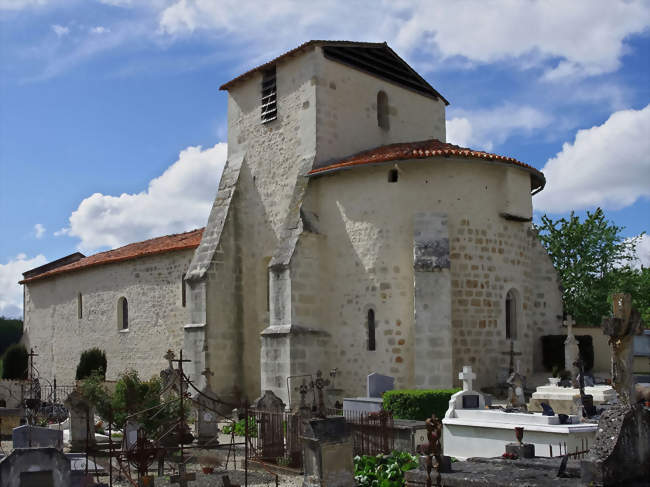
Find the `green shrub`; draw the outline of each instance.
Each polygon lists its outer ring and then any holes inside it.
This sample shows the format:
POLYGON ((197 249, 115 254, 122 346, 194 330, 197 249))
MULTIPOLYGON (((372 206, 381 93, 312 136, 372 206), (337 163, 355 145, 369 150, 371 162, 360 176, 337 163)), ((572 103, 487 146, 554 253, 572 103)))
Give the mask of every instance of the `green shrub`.
POLYGON ((0 316, 0 356, 2 356, 8 347, 13 344, 18 343, 22 337, 23 333, 23 322, 19 319, 13 319, 0 316))
MULTIPOLYGON (((557 367, 559 370, 563 370, 565 365, 564 345, 567 335, 546 335, 542 337, 542 355, 543 365, 547 371, 552 371, 557 367)), ((593 369, 594 363, 594 357, 593 338, 589 335, 575 336, 578 341, 579 351, 584 363, 585 372, 593 369)))
POLYGON ((446 413, 451 395, 459 391, 461 389, 432 389, 430 390, 396 390, 386 391, 383 395, 383 408, 392 413, 394 418, 400 419, 425 420, 430 417, 433 412, 438 418, 442 418, 446 413))
MULTIPOLYGON (((245 419, 241 419, 241 420, 223 427, 222 430, 224 434, 228 434, 232 433, 234 427, 235 435, 240 436, 245 436, 245 419)), ((254 416, 249 416, 248 429, 249 437, 257 438, 257 426, 256 421, 254 416)))
POLYGON ((406 452, 399 452, 395 451, 388 455, 381 454, 374 456, 354 456, 355 479, 359 487, 404 487, 404 472, 418 467, 417 457, 406 452))
POLYGON ((2 358, 3 362, 2 378, 5 379, 24 380, 28 378, 28 353, 24 345, 20 344, 15 344, 8 347, 2 358))
POLYGON ((101 376, 105 377, 107 365, 107 361, 105 352, 98 348, 92 348, 82 352, 76 371, 76 380, 82 380, 91 376, 93 372, 98 371, 101 376))

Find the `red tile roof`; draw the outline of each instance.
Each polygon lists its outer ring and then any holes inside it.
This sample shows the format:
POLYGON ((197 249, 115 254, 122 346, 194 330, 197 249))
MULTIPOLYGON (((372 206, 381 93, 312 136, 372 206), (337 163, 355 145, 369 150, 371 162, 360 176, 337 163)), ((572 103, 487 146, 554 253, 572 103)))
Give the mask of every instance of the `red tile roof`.
POLYGON ((384 163, 399 160, 421 159, 439 156, 448 157, 452 156, 479 159, 507 164, 523 168, 532 174, 532 190, 544 188, 545 178, 542 172, 531 166, 513 158, 470 149, 447 143, 434 139, 424 141, 400 143, 382 146, 353 155, 335 163, 311 170, 308 175, 315 176, 360 165, 384 163))
POLYGON ((145 241, 134 243, 115 249, 99 253, 79 260, 70 264, 62 266, 27 279, 20 281, 20 284, 29 283, 34 281, 64 273, 76 271, 96 266, 120 262, 137 258, 181 250, 197 248, 201 240, 204 228, 200 228, 192 231, 150 239, 145 241))

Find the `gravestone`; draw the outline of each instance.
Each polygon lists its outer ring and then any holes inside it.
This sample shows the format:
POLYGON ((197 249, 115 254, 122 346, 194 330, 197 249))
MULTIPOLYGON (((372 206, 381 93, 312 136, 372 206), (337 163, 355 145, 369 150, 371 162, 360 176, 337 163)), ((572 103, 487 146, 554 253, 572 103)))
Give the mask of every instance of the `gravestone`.
POLYGON ((610 345, 612 349, 612 377, 614 389, 618 392, 620 404, 614 406, 602 414, 598 423, 598 431, 594 444, 590 449, 588 458, 581 463, 582 484, 598 484, 611 485, 639 480, 647 480, 650 476, 650 411, 639 404, 634 404, 634 380, 632 370, 633 337, 640 332, 642 322, 639 312, 632 307, 630 294, 614 294, 613 299, 613 316, 604 318, 602 324, 604 333, 610 337, 610 345))
POLYGON ((284 430, 285 426, 284 415, 285 406, 284 402, 271 391, 267 389, 253 404, 253 409, 264 412, 257 415, 257 428, 258 448, 261 448, 261 454, 262 458, 271 458, 273 459, 284 456, 284 430))
POLYGON ((507 381, 509 387, 508 394, 508 403, 511 407, 520 408, 526 408, 526 403, 524 391, 525 385, 525 377, 519 373, 519 368, 520 364, 518 359, 517 361, 516 370, 512 372, 507 381))
POLYGON ((463 383, 463 390, 456 393, 451 396, 448 409, 445 414, 445 418, 454 418, 456 409, 481 409, 485 408, 485 399, 482 393, 473 390, 473 382, 476 378, 476 374, 472 371, 472 367, 466 364, 458 376, 463 383))
POLYGON ((579 350, 578 341, 573 333, 573 326, 574 322, 571 315, 567 315, 567 318, 565 322, 568 328, 567 333, 567 337, 564 342, 565 352, 565 370, 570 371, 571 375, 572 386, 576 388, 576 377, 578 374, 578 369, 575 364, 579 357, 579 350))
POLYGON ((346 427, 345 418, 341 416, 332 416, 324 419, 318 418, 311 419, 306 425, 303 437, 303 446, 304 470, 303 487, 348 487, 354 485, 353 445, 346 427))
POLYGON ((85 451, 87 447, 95 445, 94 416, 94 409, 90 403, 83 397, 79 391, 75 390, 69 395, 64 404, 69 411, 70 415, 70 435, 71 451, 85 451))
POLYGON ((218 438, 218 417, 217 412, 218 408, 218 404, 215 399, 216 397, 209 384, 209 376, 214 375, 207 367, 202 374, 206 377, 206 384, 201 393, 197 397, 198 406, 197 411, 197 429, 198 443, 203 446, 206 445, 215 446, 219 445, 218 438))
POLYGON ((372 373, 367 376, 367 397, 381 398, 383 393, 389 390, 393 390, 395 381, 394 377, 384 375, 377 373, 372 373))
POLYGON ((24 425, 13 429, 12 436, 13 444, 13 448, 27 448, 40 447, 44 448, 51 447, 63 450, 63 432, 46 428, 28 425, 24 425))
POLYGON ((125 448, 129 449, 135 446, 137 442, 138 436, 138 432, 142 425, 137 422, 132 420, 128 420, 124 427, 124 440, 125 448))
POLYGON ((0 459, 0 477, 2 486, 39 487, 70 487, 72 484, 70 460, 62 452, 55 448, 20 448, 14 450, 6 457, 0 459))

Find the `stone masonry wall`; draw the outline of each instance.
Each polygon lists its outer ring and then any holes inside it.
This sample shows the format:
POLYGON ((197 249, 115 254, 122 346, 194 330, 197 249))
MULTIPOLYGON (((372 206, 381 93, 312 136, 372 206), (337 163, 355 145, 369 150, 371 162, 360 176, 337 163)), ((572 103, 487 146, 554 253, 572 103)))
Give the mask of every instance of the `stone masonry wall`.
POLYGON ((188 311, 181 303, 182 277, 190 262, 193 250, 182 250, 116 263, 64 274, 25 285, 25 340, 27 348, 32 347, 40 355, 33 360, 41 376, 51 382, 55 375, 59 384, 72 384, 81 351, 97 346, 105 351, 108 360, 107 379, 113 380, 127 368, 135 368, 145 380, 158 374, 167 364, 163 357, 168 348, 178 351, 182 347, 183 327, 188 321, 188 311), (118 300, 122 296, 127 297, 129 316, 129 330, 118 330, 117 314, 118 300), (78 318, 78 292, 82 295, 82 317, 78 318))

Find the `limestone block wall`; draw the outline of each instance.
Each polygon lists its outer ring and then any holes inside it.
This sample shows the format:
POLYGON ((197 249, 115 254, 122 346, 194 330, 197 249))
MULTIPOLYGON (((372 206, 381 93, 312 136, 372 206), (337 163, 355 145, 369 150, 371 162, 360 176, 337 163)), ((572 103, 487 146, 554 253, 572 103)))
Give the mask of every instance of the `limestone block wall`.
MULTIPOLYGON (((436 100, 387 81, 326 58, 321 54, 318 58, 318 72, 315 79, 317 102, 317 154, 316 167, 333 160, 351 155, 360 151, 383 145, 399 142, 407 142, 435 138, 445 142, 445 104, 441 99, 436 100), (388 95, 389 113, 389 129, 385 130, 379 127, 377 121, 377 94, 381 90, 388 95)), ((317 52, 322 53, 321 47, 317 52)))
POLYGON ((183 325, 189 322, 188 309, 182 306, 182 277, 190 262, 193 250, 182 250, 100 266, 36 281, 25 285, 25 313, 24 338, 27 348, 32 347, 40 355, 33 360, 42 378, 52 381, 55 375, 59 384, 72 384, 81 351, 97 346, 106 352, 108 364, 107 379, 114 380, 126 368, 135 368, 144 379, 156 375, 167 365, 163 357, 168 348, 178 351, 182 347, 183 325), (127 297, 129 330, 118 329, 118 301, 119 297, 127 297), (82 298, 82 318, 78 317, 78 294, 82 298))
MULTIPOLYGON (((449 383, 457 384, 457 374, 462 365, 471 364, 478 375, 478 386, 494 384, 499 367, 507 367, 508 357, 500 353, 509 350, 509 342, 505 338, 505 293, 512 287, 518 295, 518 337, 514 348, 526 354, 521 357, 523 374, 533 369, 535 361, 533 350, 539 335, 558 330, 562 310, 557 279, 553 267, 526 222, 509 221, 501 216, 508 193, 511 201, 527 202, 518 192, 530 198, 530 181, 504 192, 506 166, 459 158, 433 158, 426 160, 400 162, 398 183, 389 183, 387 177, 390 166, 362 167, 312 179, 303 208, 319 215, 319 227, 325 236, 323 253, 324 281, 334 285, 321 291, 322 326, 333 335, 327 359, 340 369, 336 384, 350 394, 362 394, 366 375, 372 371, 396 376, 396 387, 414 387, 422 365, 415 361, 416 334, 414 312, 418 308, 413 256, 414 215, 422 212, 446 214, 448 218, 450 269, 452 366, 447 371, 449 383), (376 320, 376 351, 367 350, 367 312, 374 309, 376 320)), ((431 357, 436 358, 436 347, 431 347, 431 357)), ((429 289, 430 296, 436 295, 437 289, 429 289)))

